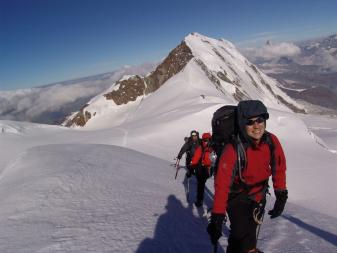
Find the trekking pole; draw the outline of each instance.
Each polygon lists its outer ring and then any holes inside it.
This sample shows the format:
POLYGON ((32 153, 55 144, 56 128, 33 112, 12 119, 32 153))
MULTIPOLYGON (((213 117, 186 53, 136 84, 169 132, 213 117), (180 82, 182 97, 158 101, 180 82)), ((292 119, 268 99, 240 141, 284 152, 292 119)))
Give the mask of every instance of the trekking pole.
POLYGON ((180 159, 177 159, 176 164, 175 165, 176 167, 175 180, 177 177, 179 169, 179 165, 180 159))

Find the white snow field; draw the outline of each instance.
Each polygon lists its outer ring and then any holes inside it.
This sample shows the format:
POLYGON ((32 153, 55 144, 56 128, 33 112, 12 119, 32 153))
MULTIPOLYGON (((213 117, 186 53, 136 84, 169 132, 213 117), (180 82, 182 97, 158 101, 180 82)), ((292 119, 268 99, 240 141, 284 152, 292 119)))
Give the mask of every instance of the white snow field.
MULTIPOLYGON (((184 174, 183 168, 179 173, 177 180, 174 180, 174 169, 171 164, 182 143, 182 138, 194 127, 201 130, 209 129, 210 118, 215 106, 212 104, 201 112, 187 114, 171 121, 164 117, 156 124, 150 121, 148 126, 123 128, 112 128, 108 130, 83 131, 25 123, 1 121, 0 125, 12 130, 0 134, 1 159, 0 190, 0 252, 179 252, 209 252, 211 247, 205 228, 207 223, 202 210, 198 210, 192 205, 195 195, 195 179, 191 183, 191 196, 187 203, 183 184, 184 174), (120 146, 130 147, 148 154, 137 152, 120 146), (153 129, 152 136, 149 129, 153 129)), ((337 155, 329 151, 330 147, 323 147, 325 134, 317 145, 317 139, 294 114, 273 111, 272 116, 268 123, 268 128, 278 135, 285 149, 288 165, 288 175, 289 201, 283 216, 273 221, 266 217, 260 233, 259 246, 267 252, 336 252, 337 244, 337 205, 334 199, 337 155)), ((209 194, 206 194, 205 205, 211 207, 212 203, 213 179, 208 180, 209 194)), ((220 241, 219 252, 225 252, 226 235, 220 241)), ((271 210, 274 199, 270 197, 266 208, 271 210)))
MULTIPOLYGON (((84 128, 70 128, 0 120, 0 253, 84 252, 105 253, 191 252, 195 253, 212 252, 212 247, 206 232, 207 221, 203 214, 204 210, 194 208, 193 203, 195 196, 195 178, 190 181, 191 193, 187 201, 185 194, 184 169, 179 170, 178 179, 174 180, 175 169, 172 165, 185 137, 193 128, 202 132, 211 130, 211 119, 214 111, 223 105, 236 103, 230 93, 220 93, 206 77, 195 62, 191 61, 181 72, 171 78, 157 91, 123 107, 109 106, 97 97, 93 99, 92 107, 100 111, 84 128), (94 101, 102 101, 101 107, 94 101)), ((272 221, 266 216, 260 232, 258 245, 265 253, 304 253, 308 252, 327 253, 337 253, 337 167, 337 119, 320 116, 295 114, 278 102, 264 87, 255 90, 240 80, 250 97, 263 100, 268 106, 270 116, 266 128, 278 136, 285 150, 288 165, 287 176, 289 199, 284 215, 272 221)), ((227 57, 236 73, 245 72, 245 67, 232 59, 238 58, 248 66, 245 60, 238 55, 232 45, 225 41, 213 41, 209 39, 205 45, 219 43, 227 52, 227 57)), ((212 62, 214 52, 187 37, 188 45, 195 44, 193 53, 214 69, 221 63, 212 62)), ((207 181, 207 189, 204 209, 212 206, 213 179, 207 181)), ((220 240, 219 252, 225 252, 228 230, 224 227, 224 235, 220 240)), ((271 209, 274 201, 272 196, 268 198, 267 210, 271 209)), ((274 93, 278 94, 278 88, 273 84, 274 93)), ((234 71, 226 69, 229 75, 234 75, 234 71)), ((224 91, 227 84, 222 82, 224 91)))

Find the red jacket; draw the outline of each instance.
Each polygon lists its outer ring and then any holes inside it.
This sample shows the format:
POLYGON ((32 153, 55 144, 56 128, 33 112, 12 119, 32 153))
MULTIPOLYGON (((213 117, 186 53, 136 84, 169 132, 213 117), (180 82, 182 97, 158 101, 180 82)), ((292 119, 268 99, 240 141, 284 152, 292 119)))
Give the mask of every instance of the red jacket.
MULTIPOLYGON (((234 148, 231 144, 228 144, 221 155, 215 180, 215 192, 213 209, 213 213, 223 214, 226 212, 228 197, 232 183, 239 182, 238 176, 236 175, 233 182, 233 174, 235 165, 237 158, 237 154, 234 148)), ((270 166, 270 154, 269 145, 266 143, 262 142, 255 148, 248 147, 246 151, 247 167, 241 174, 248 185, 253 185, 267 180, 272 174, 270 166)), ((275 135, 270 134, 275 147, 274 151, 275 165, 275 172, 272 178, 274 190, 286 190, 286 161, 283 150, 279 141, 275 135)), ((259 185, 251 188, 250 192, 248 194, 253 196, 258 203, 262 199, 264 194, 260 190, 265 186, 259 185), (253 194, 258 193, 260 194, 253 194)))
POLYGON ((195 151, 194 155, 191 162, 191 165, 194 166, 198 165, 201 158, 201 165, 209 169, 210 169, 211 165, 210 154, 213 150, 211 147, 207 146, 207 143, 203 143, 205 142, 202 143, 203 147, 199 146, 197 148, 195 151))

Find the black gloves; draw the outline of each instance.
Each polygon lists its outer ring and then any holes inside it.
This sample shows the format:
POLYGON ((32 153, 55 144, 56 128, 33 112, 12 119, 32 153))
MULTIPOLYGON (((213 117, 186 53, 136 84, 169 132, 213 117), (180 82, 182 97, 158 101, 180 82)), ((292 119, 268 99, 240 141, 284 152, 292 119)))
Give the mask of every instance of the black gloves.
POLYGON ((286 190, 275 190, 276 201, 275 202, 273 209, 268 212, 268 215, 269 213, 271 219, 275 218, 281 215, 284 209, 288 196, 288 191, 286 190))
POLYGON ((215 245, 220 237, 222 236, 222 225, 225 218, 225 215, 223 214, 218 214, 212 213, 211 220, 207 228, 207 231, 209 234, 211 242, 215 245))

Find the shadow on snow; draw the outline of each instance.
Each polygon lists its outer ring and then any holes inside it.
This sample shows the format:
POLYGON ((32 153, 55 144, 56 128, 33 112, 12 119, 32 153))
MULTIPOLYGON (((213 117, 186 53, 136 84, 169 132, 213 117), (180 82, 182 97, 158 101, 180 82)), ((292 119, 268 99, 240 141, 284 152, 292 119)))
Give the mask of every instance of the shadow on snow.
POLYGON ((290 215, 283 215, 282 217, 289 221, 306 230, 321 238, 330 243, 336 247, 337 247, 337 235, 334 234, 323 230, 319 228, 304 222, 301 220, 297 218, 290 215))
MULTIPOLYGON (((192 252, 197 253, 212 252, 213 245, 210 242, 206 229, 207 225, 207 219, 204 217, 203 208, 197 208, 199 217, 196 217, 193 213, 193 209, 196 208, 193 204, 193 198, 196 194, 196 180, 193 176, 190 180, 190 194, 187 208, 186 206, 185 208, 181 201, 177 199, 174 195, 169 195, 166 207, 166 212, 160 216, 157 222, 154 234, 154 238, 147 238, 143 240, 136 251, 136 253, 147 253, 170 252, 174 253, 183 252, 192 252)), ((210 208, 213 202, 213 195, 209 189, 205 189, 205 203, 208 208, 210 208)), ((224 253, 224 251, 219 245, 217 253, 224 253)), ((186 180, 184 180, 184 184, 186 184, 186 180)))

